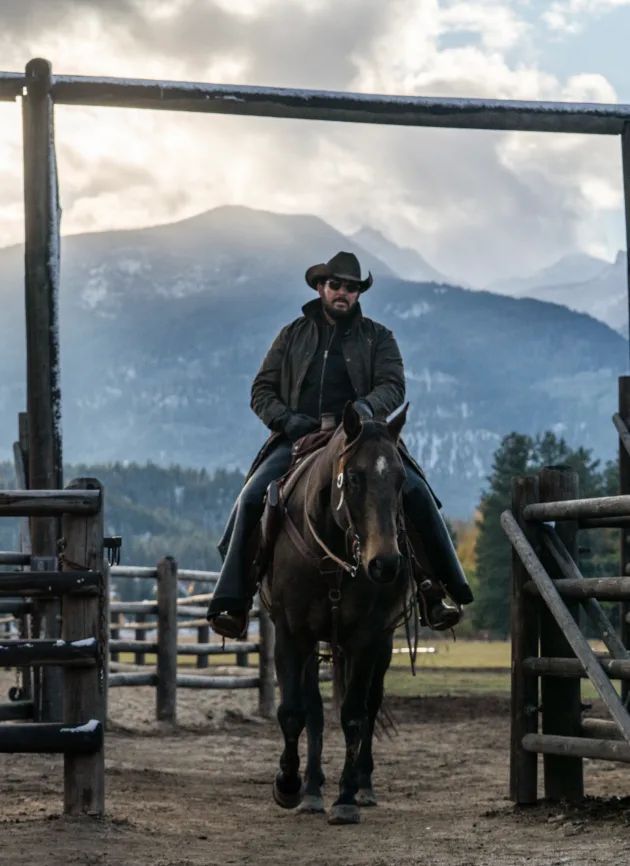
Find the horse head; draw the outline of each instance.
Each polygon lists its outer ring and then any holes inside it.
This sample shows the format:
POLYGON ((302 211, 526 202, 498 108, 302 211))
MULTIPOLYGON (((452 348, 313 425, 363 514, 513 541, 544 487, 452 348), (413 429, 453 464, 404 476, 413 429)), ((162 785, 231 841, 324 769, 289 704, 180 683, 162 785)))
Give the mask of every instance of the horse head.
POLYGON ((400 432, 405 422, 408 403, 389 423, 375 419, 363 420, 349 402, 345 407, 339 436, 335 438, 338 448, 333 464, 331 511, 336 524, 353 539, 355 558, 369 579, 376 584, 390 584, 397 576, 401 562, 401 554, 398 543, 398 534, 402 502, 401 492, 405 477, 405 470, 397 447, 400 432))

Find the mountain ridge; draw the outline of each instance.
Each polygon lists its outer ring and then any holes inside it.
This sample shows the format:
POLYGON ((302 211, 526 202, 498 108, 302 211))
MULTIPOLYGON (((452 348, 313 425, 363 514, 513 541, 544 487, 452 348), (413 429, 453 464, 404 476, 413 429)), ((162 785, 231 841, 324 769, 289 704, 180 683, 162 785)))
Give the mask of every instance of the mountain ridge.
MULTIPOLYGON (((79 235, 67 237, 62 247, 60 311, 64 447, 66 461, 96 463, 117 459, 208 468, 246 468, 268 432, 249 409, 249 384, 280 327, 300 315, 301 305, 316 296, 303 280, 306 267, 352 245, 350 240, 321 220, 231 209, 196 223, 195 231, 182 230, 181 223, 135 231, 79 235)), ((361 299, 365 314, 392 328, 403 353, 411 408, 404 436, 452 516, 468 516, 475 506, 501 436, 515 429, 528 434, 552 428, 571 443, 593 448, 597 457, 613 456, 617 441, 610 421, 616 397, 616 376, 625 370, 627 342, 603 323, 555 304, 435 283, 402 280, 389 269, 361 299)), ((9 455, 16 428, 16 413, 24 408, 23 263, 17 253, 0 250, 0 284, 5 287, 5 315, 0 322, 0 456, 9 455)), ((376 257, 356 246, 364 271, 382 265, 376 257)))

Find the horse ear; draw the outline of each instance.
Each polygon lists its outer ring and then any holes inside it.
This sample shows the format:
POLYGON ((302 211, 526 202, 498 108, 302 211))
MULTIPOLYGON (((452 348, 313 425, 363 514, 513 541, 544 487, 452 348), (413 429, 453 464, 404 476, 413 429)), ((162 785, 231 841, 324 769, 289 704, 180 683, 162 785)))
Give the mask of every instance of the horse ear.
POLYGON ((359 434, 361 430, 361 419, 359 414, 354 407, 352 402, 348 401, 345 405, 342 420, 343 428, 348 440, 351 441, 355 439, 359 434))
POLYGON ((389 433, 394 440, 397 441, 399 437, 406 420, 409 403, 407 402, 388 424, 388 429, 389 433))

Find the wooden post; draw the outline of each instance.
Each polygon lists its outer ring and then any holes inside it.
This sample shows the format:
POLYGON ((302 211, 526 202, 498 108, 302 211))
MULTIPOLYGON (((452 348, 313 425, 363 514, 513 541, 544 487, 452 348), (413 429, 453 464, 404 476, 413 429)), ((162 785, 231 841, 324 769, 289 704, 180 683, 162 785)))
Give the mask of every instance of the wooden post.
POLYGON ((274 654, 274 643, 275 635, 273 623, 265 607, 261 603, 259 613, 259 710, 260 715, 265 718, 271 718, 275 712, 275 677, 274 654))
MULTIPOLYGON (((96 637, 99 647, 97 665, 91 668, 69 667, 64 673, 64 722, 68 727, 90 725, 97 721, 104 727, 106 711, 106 664, 109 626, 105 601, 109 590, 107 578, 108 572, 104 558, 103 535, 103 506, 98 512, 91 516, 65 514, 62 523, 65 542, 63 570, 73 570, 78 565, 101 573, 103 577, 99 595, 66 595, 63 599, 63 640, 70 641, 96 637)), ((98 750, 90 754, 64 754, 64 801, 66 814, 77 815, 81 814, 104 815, 104 749, 102 745, 98 750)), ((103 488, 96 479, 82 478, 72 481, 69 487, 83 489, 99 489, 103 495, 103 488)))
MULTIPOLYGON (((209 642, 210 636, 210 632, 209 625, 197 626, 197 640, 199 644, 205 644, 209 642)), ((206 654, 199 654, 196 659, 196 666, 199 670, 207 667, 209 662, 209 656, 206 654)))
MULTIPOLYGON (((120 636, 120 630, 119 626, 123 619, 123 614, 116 612, 112 612, 110 615, 110 640, 118 640, 120 636)), ((119 662, 119 653, 112 651, 110 655, 111 662, 119 662)))
MULTIPOLYGON (((136 652, 134 658, 135 664, 139 666, 146 663, 145 652, 136 652)), ((144 641, 146 637, 146 631, 143 629, 135 629, 135 640, 144 641)), ((142 624, 146 622, 146 614, 139 612, 135 614, 136 624, 142 624)))
MULTIPOLYGON (((541 685, 543 734, 580 737, 581 719, 580 679, 555 680, 544 677, 541 685)), ((545 753, 544 758, 545 797, 550 800, 580 801, 584 793, 582 760, 578 757, 565 757, 545 753)), ((579 494, 577 473, 566 466, 544 467, 539 476, 540 502, 578 499, 579 494)), ((546 606, 541 605, 541 630, 540 653, 542 657, 575 657, 570 644, 546 606)), ((556 532, 573 559, 577 562, 577 523, 570 521, 557 522, 556 532)), ((546 547, 542 547, 540 558, 549 575, 554 579, 563 577, 555 560, 546 547)), ((566 599, 566 606, 575 619, 579 623, 580 606, 578 601, 566 599)))
MULTIPOLYGON (((523 736, 538 731, 538 680, 525 674, 522 664, 525 659, 538 656, 539 632, 539 607, 538 600, 524 591, 524 585, 531 579, 516 552, 512 549, 512 592, 511 615, 512 654, 511 709, 510 797, 516 804, 531 804, 537 802, 537 755, 523 749, 523 736)), ((526 476, 512 479, 512 513, 533 546, 537 545, 538 535, 535 525, 526 523, 522 516, 522 509, 526 505, 539 500, 538 476, 526 476)))
POLYGON ((177 565, 173 557, 166 556, 157 564, 158 639, 156 705, 156 719, 176 725, 177 674, 177 565))
MULTIPOLYGON (((619 444, 619 494, 630 494, 630 455, 620 439, 619 444)), ((627 427, 630 427, 630 376, 620 376, 618 382, 619 408, 619 414, 627 427)), ((630 566, 630 527, 621 530, 620 553, 620 575, 626 575, 630 566)), ((620 605, 620 637, 625 647, 630 648, 630 624, 627 616, 630 611, 630 604, 623 601, 620 605)), ((630 684, 625 681, 622 685, 622 699, 626 701, 630 688, 630 684)), ((630 207, 630 203, 626 199, 626 208, 630 207)), ((627 220, 630 220, 630 214, 627 213, 627 220)))
MULTIPOLYGON (((59 216, 50 62, 36 58, 26 65, 26 93, 23 97, 24 189, 25 213, 25 284, 28 436, 28 481, 30 489, 62 489, 61 405, 59 375, 58 316, 59 216)), ((32 518, 30 523, 32 551, 35 556, 54 556, 59 535, 58 518, 32 518)), ((62 681, 57 671, 47 670, 42 673, 40 716, 45 721, 60 720, 62 681)), ((50 625, 58 622, 60 608, 58 600, 39 601, 42 619, 50 625)), ((60 637, 58 631, 48 636, 60 637)))

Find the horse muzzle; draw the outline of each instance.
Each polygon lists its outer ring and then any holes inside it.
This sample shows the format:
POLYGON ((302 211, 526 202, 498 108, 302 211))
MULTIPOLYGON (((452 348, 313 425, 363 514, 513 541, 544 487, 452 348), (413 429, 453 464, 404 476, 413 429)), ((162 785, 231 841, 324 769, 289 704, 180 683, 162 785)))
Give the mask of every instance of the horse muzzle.
POLYGON ((402 558, 400 554, 393 554, 389 555, 383 555, 375 557, 368 563, 367 573, 368 577, 376 584, 388 584, 394 581, 398 575, 402 558))

